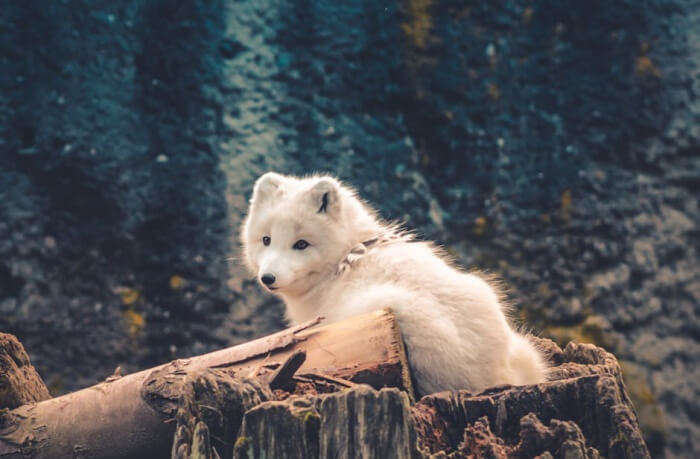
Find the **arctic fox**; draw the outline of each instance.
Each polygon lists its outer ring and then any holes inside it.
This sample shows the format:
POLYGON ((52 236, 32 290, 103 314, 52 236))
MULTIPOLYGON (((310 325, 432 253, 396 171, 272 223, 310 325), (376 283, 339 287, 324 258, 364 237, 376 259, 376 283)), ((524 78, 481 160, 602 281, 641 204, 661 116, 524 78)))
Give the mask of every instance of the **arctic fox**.
POLYGON ((498 295, 492 286, 479 276, 456 269, 432 243, 414 241, 412 236, 378 218, 375 211, 358 198, 355 191, 329 176, 315 176, 300 178, 269 172, 261 176, 255 184, 248 214, 242 226, 241 235, 246 263, 263 287, 285 300, 287 319, 294 325, 320 316, 331 322, 389 306, 393 309, 402 332, 417 390, 420 394, 463 389, 476 393, 497 385, 524 385, 544 382, 547 367, 544 358, 526 337, 513 330, 506 317, 498 295))

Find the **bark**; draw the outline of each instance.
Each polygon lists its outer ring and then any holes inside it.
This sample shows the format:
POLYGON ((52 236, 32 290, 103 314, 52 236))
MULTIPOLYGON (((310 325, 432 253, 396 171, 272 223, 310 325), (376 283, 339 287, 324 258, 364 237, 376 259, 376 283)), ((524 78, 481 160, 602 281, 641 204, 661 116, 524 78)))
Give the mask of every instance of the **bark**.
POLYGON ((13 409, 22 405, 43 400, 50 398, 50 394, 43 381, 31 363, 28 355, 17 338, 10 334, 0 333, 0 409, 5 408, 13 409))
MULTIPOLYGON (((344 380, 369 384, 376 388, 387 386, 403 389, 412 394, 409 372, 401 337, 392 313, 387 309, 318 328, 309 328, 319 323, 319 319, 248 343, 189 359, 179 360, 148 370, 118 378, 113 377, 93 387, 33 405, 25 405, 4 414, 0 419, 0 457, 60 458, 65 457, 155 457, 167 455, 171 448, 175 426, 174 422, 182 395, 191 384, 192 378, 206 378, 207 371, 239 376, 264 376, 270 367, 280 368, 271 379, 276 385, 283 386, 291 373, 289 367, 302 363, 293 355, 300 350, 306 351, 306 359, 297 371, 310 382, 320 374, 329 376, 326 384, 342 385, 344 380)), ((245 382, 242 394, 251 389, 257 398, 247 395, 241 397, 259 402, 270 398, 269 387, 261 389, 258 383, 245 382)), ((204 429, 194 427, 196 447, 206 449, 204 429)))

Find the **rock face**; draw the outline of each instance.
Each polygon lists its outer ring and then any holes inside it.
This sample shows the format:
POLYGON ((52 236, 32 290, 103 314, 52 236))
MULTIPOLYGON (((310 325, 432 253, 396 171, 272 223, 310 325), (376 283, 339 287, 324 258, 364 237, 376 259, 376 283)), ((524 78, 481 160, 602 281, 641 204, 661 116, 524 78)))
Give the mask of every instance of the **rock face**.
POLYGON ((77 1, 36 3, 1 9, 3 77, 0 82, 0 312, 0 329, 14 333, 34 352, 35 362, 56 394, 89 385, 111 374, 118 364, 128 371, 186 354, 195 355, 224 344, 228 337, 211 332, 236 298, 226 285, 231 247, 227 222, 226 183, 217 147, 221 114, 215 89, 220 82, 221 2, 191 2, 175 6, 167 2, 119 2, 98 6, 77 1))
POLYGON ((620 358, 650 447, 654 454, 700 456, 699 402, 693 381, 700 379, 697 305, 700 301, 698 246, 699 123, 700 11, 690 0, 491 2, 467 5, 446 1, 338 1, 218 0, 96 2, 39 0, 3 5, 0 16, 0 329, 18 335, 32 351, 32 359, 56 394, 97 382, 121 365, 128 371, 249 339, 282 328, 281 304, 261 294, 236 262, 235 234, 255 177, 270 169, 297 174, 326 169, 352 184, 388 218, 404 219, 422 234, 445 244, 461 264, 500 272, 509 285, 517 314, 525 323, 564 343, 573 338, 606 345, 620 358))

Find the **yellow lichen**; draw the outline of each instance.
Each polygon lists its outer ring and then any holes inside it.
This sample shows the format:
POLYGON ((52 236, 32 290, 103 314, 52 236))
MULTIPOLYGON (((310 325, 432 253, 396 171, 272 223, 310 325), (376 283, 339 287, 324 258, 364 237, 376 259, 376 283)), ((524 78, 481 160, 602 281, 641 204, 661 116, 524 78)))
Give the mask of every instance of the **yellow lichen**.
POLYGON ((185 279, 181 276, 176 274, 172 276, 171 276, 169 280, 169 284, 171 289, 176 290, 183 288, 185 284, 185 279))
POLYGON ((132 305, 138 300, 140 296, 140 292, 134 288, 128 287, 121 287, 116 290, 120 296, 123 304, 129 306, 127 305, 132 305))
POLYGON ((500 90, 496 84, 492 83, 488 83, 487 88, 488 95, 494 100, 498 100, 499 99, 501 95, 500 90))
POLYGON ((643 76, 652 76, 657 78, 661 78, 661 72, 651 59, 651 58, 645 55, 643 55, 636 58, 635 65, 635 71, 638 75, 643 76))
POLYGON ((402 24, 402 29, 407 36, 417 48, 424 49, 432 28, 432 18, 429 10, 433 0, 408 0, 408 13, 409 21, 402 24))
POLYGON ((238 437, 235 443, 234 448, 238 449, 247 447, 251 440, 247 437, 243 436, 239 436, 241 437, 238 437))
POLYGON ((479 217, 474 220, 474 227, 473 231, 476 236, 482 236, 486 231, 488 222, 486 218, 482 216, 479 217))
POLYGON ((122 316, 125 322, 129 335, 133 337, 138 336, 142 332, 145 327, 146 323, 145 317, 141 314, 137 312, 132 309, 128 309, 122 312, 122 316))
POLYGON ((561 198, 561 202, 560 206, 561 216, 564 220, 570 220, 570 214, 572 207, 572 195, 571 190, 567 189, 562 193, 561 198))

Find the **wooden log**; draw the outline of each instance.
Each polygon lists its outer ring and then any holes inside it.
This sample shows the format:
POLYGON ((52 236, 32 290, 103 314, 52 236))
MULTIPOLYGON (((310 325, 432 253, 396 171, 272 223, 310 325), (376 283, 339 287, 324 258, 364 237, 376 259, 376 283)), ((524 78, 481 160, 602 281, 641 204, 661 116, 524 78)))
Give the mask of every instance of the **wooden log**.
POLYGON ((0 409, 4 408, 13 409, 22 405, 43 400, 50 398, 50 394, 43 381, 31 363, 28 355, 16 337, 10 334, 0 333, 0 409))
POLYGON ((298 371, 302 373, 322 374, 359 383, 367 383, 376 388, 397 387, 413 394, 407 361, 400 333, 393 315, 388 308, 325 326, 313 328, 320 320, 314 321, 241 345, 188 359, 174 361, 168 364, 122 377, 112 378, 95 386, 70 394, 12 410, 0 416, 0 458, 48 458, 91 457, 112 458, 165 457, 170 452, 174 431, 173 417, 177 407, 178 387, 190 372, 202 369, 230 369, 244 375, 254 375, 261 366, 286 362, 291 354, 299 350, 306 351, 306 360, 298 371))

